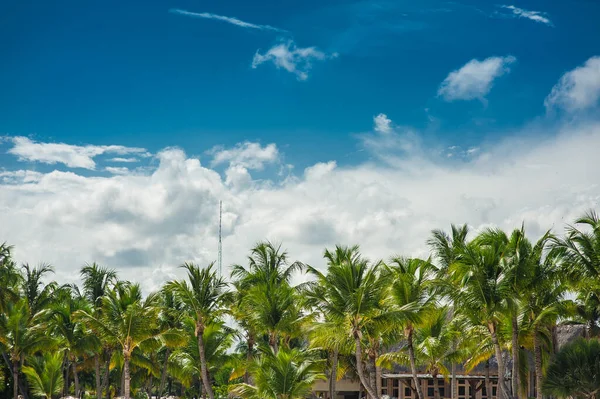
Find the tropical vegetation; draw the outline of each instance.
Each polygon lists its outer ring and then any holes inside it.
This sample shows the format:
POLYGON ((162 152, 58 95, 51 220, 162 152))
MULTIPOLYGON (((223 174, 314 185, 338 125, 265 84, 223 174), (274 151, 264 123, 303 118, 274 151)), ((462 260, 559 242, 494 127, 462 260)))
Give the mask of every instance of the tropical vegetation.
POLYGON ((402 369, 410 376, 414 399, 432 396, 421 389, 423 373, 450 380, 452 389, 443 393, 436 377, 433 397, 457 397, 457 369, 466 374, 479 366, 487 370, 483 390, 489 398, 493 390, 488 368, 494 363, 500 377, 495 392, 497 399, 527 398, 528 373, 535 375, 537 399, 550 395, 554 397, 595 398, 600 392, 600 323, 600 218, 591 210, 566 228, 565 234, 549 232, 531 238, 522 225, 509 232, 494 228, 472 231, 465 225, 434 231, 426 242, 431 254, 427 258, 394 255, 378 261, 365 257, 357 245, 324 249, 321 265, 293 261, 282 247, 266 241, 257 243, 243 264, 232 265, 230 274, 221 276, 214 265, 182 264, 180 278, 169 281, 156 293, 143 293, 140 284, 120 279, 117 271, 94 263, 81 267, 81 285, 67 285, 52 281, 53 268, 49 265, 18 265, 8 244, 0 244, 0 386, 0 397, 54 399, 66 396, 93 398, 172 396, 195 398, 299 399, 310 396, 317 381, 328 380, 328 397, 337 397, 337 382, 344 377, 359 382, 367 399, 383 398, 382 376, 386 370, 402 369), (580 326, 583 338, 560 349, 556 334, 560 325, 580 326))

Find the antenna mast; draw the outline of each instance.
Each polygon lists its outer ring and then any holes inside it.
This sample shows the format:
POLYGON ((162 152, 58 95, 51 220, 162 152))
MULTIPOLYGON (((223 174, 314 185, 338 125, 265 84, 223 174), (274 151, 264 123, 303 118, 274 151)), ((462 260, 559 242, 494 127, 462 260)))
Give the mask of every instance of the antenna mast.
POLYGON ((220 201, 219 204, 219 226, 218 247, 218 269, 219 277, 223 276, 222 275, 222 201, 220 201))

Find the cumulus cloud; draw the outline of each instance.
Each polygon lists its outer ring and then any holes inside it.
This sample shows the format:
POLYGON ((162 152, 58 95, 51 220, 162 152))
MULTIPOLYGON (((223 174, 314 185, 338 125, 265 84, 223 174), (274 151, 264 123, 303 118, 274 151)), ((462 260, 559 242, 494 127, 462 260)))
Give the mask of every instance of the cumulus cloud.
POLYGON ((266 53, 262 54, 258 50, 255 54, 252 64, 252 68, 256 68, 260 65, 266 62, 271 62, 279 69, 283 69, 296 75, 297 79, 303 81, 307 79, 309 71, 311 70, 313 61, 321 61, 337 57, 337 53, 327 54, 319 50, 315 47, 299 48, 293 41, 289 40, 275 45, 269 49, 266 53))
POLYGON ((490 91, 495 79, 505 74, 510 72, 510 65, 516 62, 516 58, 510 55, 503 57, 490 57, 482 61, 475 59, 470 61, 459 69, 451 72, 442 83, 437 94, 447 101, 480 99, 478 100, 485 101, 485 97, 490 91))
MULTIPOLYGON (((339 166, 334 160, 310 165, 292 178, 259 180, 243 164, 249 157, 223 156, 223 164, 235 159, 246 160, 230 166, 223 175, 178 149, 170 148, 157 153, 158 164, 147 174, 113 176, 95 173, 7 171, 0 178, 0 239, 16 246, 15 254, 18 260, 33 263, 45 261, 55 265, 60 281, 73 281, 82 263, 94 261, 118 269, 121 277, 141 281, 146 290, 155 289, 164 281, 179 275, 178 265, 187 260, 205 265, 217 258, 218 204, 223 201, 223 243, 225 272, 230 264, 244 262, 249 248, 262 238, 282 243, 292 257, 322 268, 322 249, 338 244, 361 244, 363 252, 372 259, 384 259, 395 254, 423 256, 427 254, 426 240, 433 228, 449 228, 450 223, 468 223, 474 230, 494 225, 507 229, 519 227, 522 221, 533 239, 550 227, 560 234, 564 225, 590 207, 598 208, 600 196, 597 174, 581 172, 599 170, 600 123, 589 123, 576 126, 572 124, 544 136, 535 135, 531 126, 490 147, 481 146, 472 157, 451 163, 432 157, 415 142, 411 158, 401 163, 404 153, 387 154, 390 160, 396 157, 398 162, 370 162, 349 166, 339 166)), ((371 146, 366 150, 375 153, 382 149, 374 143, 403 135, 405 129, 395 127, 391 133, 370 133, 371 146)), ((245 142, 229 155, 253 146, 245 142)))
POLYGON ((532 11, 521 8, 516 7, 512 5, 503 5, 499 7, 512 11, 512 16, 520 18, 524 18, 540 23, 547 25, 552 26, 551 20, 547 17, 547 13, 538 11, 532 11))
POLYGON ((212 19, 221 21, 238 26, 243 28, 247 28, 261 30, 267 30, 279 32, 287 32, 287 31, 268 25, 262 25, 246 22, 234 17, 229 17, 216 14, 203 12, 201 13, 192 12, 180 9, 171 9, 170 12, 176 14, 197 18, 212 19))
POLYGON ((240 166, 249 169, 255 169, 260 170, 264 168, 265 164, 271 164, 278 161, 280 155, 276 145, 272 143, 263 147, 260 143, 250 142, 238 143, 234 148, 215 147, 207 152, 213 156, 211 165, 216 166, 225 163, 235 166, 240 166))
POLYGON ((91 145, 81 146, 62 143, 49 143, 37 142, 25 137, 19 136, 11 139, 14 145, 8 152, 17 156, 19 160, 38 162, 49 164, 55 164, 60 163, 73 168, 95 169, 96 164, 93 158, 99 155, 112 153, 117 155, 138 154, 143 155, 147 154, 147 150, 143 148, 128 147, 117 145, 99 146, 91 145))
POLYGON ((595 56, 590 58, 582 65, 564 74, 552 89, 550 94, 546 98, 544 103, 547 109, 559 108, 571 112, 584 110, 596 106, 600 98, 600 56, 595 56))
POLYGON ((381 133, 390 133, 392 130, 391 124, 391 120, 385 114, 381 113, 374 117, 374 130, 381 133))

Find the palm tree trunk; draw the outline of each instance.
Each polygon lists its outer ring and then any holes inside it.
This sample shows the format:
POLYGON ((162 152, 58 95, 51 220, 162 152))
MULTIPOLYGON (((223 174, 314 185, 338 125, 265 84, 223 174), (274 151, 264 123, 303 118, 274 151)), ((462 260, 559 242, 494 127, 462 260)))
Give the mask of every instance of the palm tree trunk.
POLYGON ((407 337, 407 346, 409 354, 411 370, 413 378, 413 382, 414 382, 418 397, 418 399, 423 399, 423 395, 419 380, 417 374, 416 364, 413 343, 413 332, 412 328, 409 328, 406 335, 407 337))
POLYGON ((487 360, 485 366, 485 379, 486 397, 487 399, 491 399, 492 391, 492 386, 490 378, 490 364, 489 360, 487 360))
POLYGON ((380 365, 379 367, 375 362, 375 366, 376 392, 379 398, 380 397, 382 396, 382 380, 381 376, 382 372, 380 365))
POLYGON ((336 347, 333 352, 332 357, 332 364, 330 372, 329 391, 329 399, 336 399, 337 394, 336 391, 337 370, 338 362, 339 352, 336 347))
POLYGON ((542 353, 540 341, 539 339, 537 327, 535 327, 534 330, 534 365, 535 367, 536 399, 543 399, 542 390, 541 391, 542 381, 542 353))
POLYGON ((214 394, 208 376, 207 364, 204 345, 203 339, 203 335, 204 327, 199 325, 197 328, 197 333, 198 347, 201 365, 201 375, 203 384, 206 392, 207 392, 209 399, 214 399, 214 394))
POLYGON ((376 395, 375 391, 372 388, 366 378, 362 364, 363 361, 362 356, 362 350, 360 336, 358 331, 355 331, 353 335, 354 335, 356 347, 356 353, 355 351, 357 373, 359 377, 361 383, 367 392, 369 397, 376 399, 380 399, 376 395))
POLYGON ((277 333, 275 332, 270 332, 269 335, 269 345, 272 349, 275 354, 279 353, 278 352, 278 344, 277 333))
POLYGON ((73 375, 74 379, 74 383, 75 387, 74 386, 75 391, 74 396, 78 398, 79 398, 79 388, 80 390, 79 383, 79 379, 77 369, 77 362, 75 359, 72 363, 73 375))
POLYGON ((97 399, 102 399, 102 389, 100 371, 100 363, 99 354, 96 354, 94 358, 95 368, 96 389, 96 395, 97 399))
POLYGON ((439 384, 438 376, 438 372, 437 370, 433 370, 432 372, 432 376, 434 380, 434 398, 436 399, 440 399, 439 384))
POLYGON ((106 399, 110 399, 110 360, 112 355, 112 351, 110 349, 107 353, 107 359, 105 363, 105 372, 103 378, 102 387, 103 391, 105 388, 106 399))
MULTIPOLYGON (((489 328, 491 335, 492 342, 494 347, 496 358, 498 365, 498 374, 497 395, 496 395, 498 399, 502 398, 509 399, 504 379, 505 373, 505 366, 504 361, 502 357, 502 352, 496 332, 496 328, 495 324, 490 323, 489 328)), ((488 394, 491 395, 491 392, 488 394)))
POLYGON ((13 374, 13 399, 18 399, 18 394, 19 388, 18 390, 19 384, 19 377, 18 379, 19 371, 19 364, 18 360, 13 360, 12 370, 13 374))
POLYGON ((170 349, 166 347, 165 353, 165 357, 161 373, 161 378, 159 387, 158 398, 162 397, 166 380, 167 374, 168 359, 170 355, 170 349))
POLYGON ((456 375, 456 370, 457 366, 455 362, 452 362, 451 367, 451 399, 457 399, 458 395, 458 387, 456 375))
POLYGON ((519 349, 518 338, 519 332, 517 315, 515 311, 512 317, 512 377, 512 393, 513 399, 518 399, 520 386, 519 379, 519 349))
POLYGON ((130 355, 124 353, 124 363, 123 368, 124 382, 124 386, 123 395, 125 399, 129 399, 130 397, 130 384, 131 380, 130 375, 130 355))

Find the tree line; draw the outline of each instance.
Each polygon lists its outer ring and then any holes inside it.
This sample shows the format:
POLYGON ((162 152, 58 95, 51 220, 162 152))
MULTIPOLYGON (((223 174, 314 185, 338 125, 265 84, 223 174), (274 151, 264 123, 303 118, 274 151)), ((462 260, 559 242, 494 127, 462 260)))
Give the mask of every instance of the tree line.
MULTIPOLYGON (((48 265, 16 265, 9 244, 0 245, 0 349, 4 362, 0 370, 0 391, 11 386, 13 398, 74 396, 101 399, 176 395, 207 398, 292 399, 308 397, 316 380, 327 379, 330 399, 336 397, 336 382, 343 377, 359 380, 368 399, 382 399, 382 372, 399 364, 410 370, 415 398, 424 399, 418 374, 424 372, 451 380, 451 397, 458 398, 456 376, 459 365, 467 372, 482 366, 486 377, 479 389, 490 399, 493 391, 490 363, 498 364, 497 399, 526 398, 527 374, 534 370, 538 399, 545 393, 559 397, 595 397, 599 388, 600 348, 598 343, 600 312, 600 219, 592 210, 568 225, 563 235, 548 232, 534 242, 527 237, 523 226, 508 233, 495 227, 476 232, 463 225, 452 225, 450 231, 434 230, 426 242, 432 253, 425 259, 397 256, 377 262, 363 257, 358 246, 338 246, 324 251, 324 267, 291 261, 282 246, 262 241, 252 248, 244 265, 232 265, 229 279, 219 276, 213 265, 183 264, 186 278, 167 282, 157 293, 143 294, 138 283, 120 280, 115 270, 91 263, 81 268, 81 286, 47 282, 54 269, 48 265), (560 323, 584 325, 585 338, 557 353, 556 332, 560 323), (592 359, 584 374, 581 367, 570 374, 569 364, 581 364, 584 355, 592 359)), ((438 378, 434 378, 435 399, 441 398, 438 378)))

